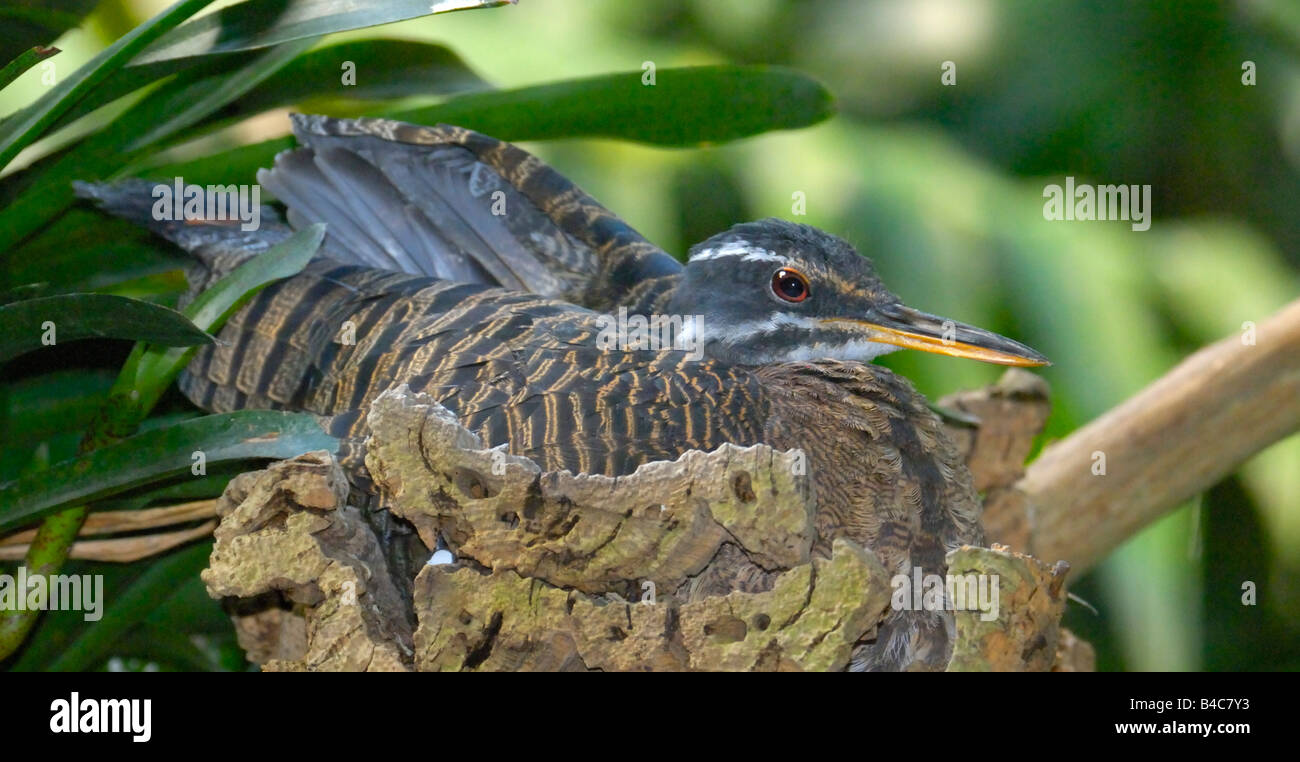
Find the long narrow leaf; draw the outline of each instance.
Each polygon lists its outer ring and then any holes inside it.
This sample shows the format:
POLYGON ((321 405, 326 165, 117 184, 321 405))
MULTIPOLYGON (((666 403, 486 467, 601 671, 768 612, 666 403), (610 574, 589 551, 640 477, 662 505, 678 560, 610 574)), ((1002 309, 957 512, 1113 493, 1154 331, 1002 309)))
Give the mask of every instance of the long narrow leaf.
POLYGON ((83 294, 52 296, 26 300, 0 306, 0 362, 43 346, 43 338, 52 334, 55 343, 95 337, 131 339, 169 346, 192 346, 212 342, 213 338, 180 313, 169 308, 132 298, 103 294, 83 294))
POLYGON ((444 12, 499 6, 516 0, 445 0, 441 2, 426 0, 283 0, 275 3, 257 2, 250 0, 220 10, 179 27, 158 41, 133 61, 133 65, 177 58, 267 47, 289 41, 362 28, 444 12))
POLYGON ((59 510, 105 497, 143 484, 191 471, 193 453, 201 452, 208 464, 251 458, 286 459, 315 449, 336 450, 338 441, 324 432, 314 416, 304 414, 250 410, 201 417, 162 429, 138 434, 0 486, 0 532, 8 531, 59 510))
POLYGON ((211 0, 180 0, 149 21, 137 27, 54 87, 38 101, 38 107, 12 123, 6 123, 0 130, 0 169, 6 166, 22 149, 38 138, 47 127, 86 93, 156 39, 211 2, 211 0))
MULTIPOLYGON (((378 113, 382 116, 423 124, 451 123, 485 132, 499 139, 517 141, 580 137, 604 137, 672 146, 694 146, 728 141, 770 130, 799 128, 820 122, 834 113, 833 97, 819 81, 794 71, 771 67, 745 66, 710 66, 658 70, 656 86, 641 85, 641 71, 493 92, 464 94, 436 106, 378 113)), ((258 168, 270 166, 277 153, 293 146, 292 137, 268 140, 197 159, 155 168, 158 173, 183 176, 193 182, 230 182, 232 178, 251 176, 258 168)))
POLYGON ((36 46, 24 52, 0 70, 0 89, 4 88, 20 75, 41 61, 62 52, 56 47, 36 46))
POLYGON ((223 78, 215 88, 207 88, 160 123, 153 125, 142 135, 127 146, 126 151, 136 151, 193 125, 253 88, 272 75, 312 45, 313 41, 309 39, 295 41, 279 46, 255 58, 239 70, 223 78))
MULTIPOLYGON (((318 250, 325 233, 325 224, 316 224, 299 231, 262 254, 247 261, 197 297, 185 310, 185 314, 196 325, 209 331, 217 331, 227 318, 263 288, 273 282, 296 274, 302 270, 318 250)), ((189 360, 195 350, 188 348, 145 348, 138 344, 112 393, 116 396, 129 395, 133 404, 148 410, 189 360), (129 371, 134 363, 134 375, 129 371)))
POLYGON ((166 556, 154 563, 125 589, 116 595, 103 613, 102 619, 85 629, 47 669, 51 671, 83 671, 93 668, 98 660, 107 655, 114 643, 140 623, 151 613, 166 602, 176 589, 179 581, 194 578, 207 566, 211 548, 211 542, 202 542, 166 556))
POLYGON ((506 140, 536 140, 581 137, 606 137, 672 146, 725 142, 772 130, 802 127, 824 120, 833 113, 833 97, 818 81, 795 71, 776 67, 704 66, 658 70, 655 85, 643 84, 642 71, 619 73, 532 87, 463 95, 438 105, 390 113, 391 118, 423 124, 446 123, 467 127, 506 140))

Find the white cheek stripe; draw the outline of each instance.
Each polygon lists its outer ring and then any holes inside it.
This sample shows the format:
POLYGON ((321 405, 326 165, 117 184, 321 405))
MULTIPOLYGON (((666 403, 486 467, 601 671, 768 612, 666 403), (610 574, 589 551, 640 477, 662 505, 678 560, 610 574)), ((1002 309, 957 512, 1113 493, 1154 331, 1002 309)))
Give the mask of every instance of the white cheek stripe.
MULTIPOLYGON (((759 335, 771 333, 787 324, 811 330, 817 326, 817 321, 811 318, 775 312, 763 319, 746 321, 718 328, 710 326, 708 320, 700 321, 699 336, 695 331, 695 320, 686 324, 691 341, 709 342, 713 341, 732 346, 742 345, 759 335)), ((824 359, 833 359, 845 361, 869 362, 876 357, 899 350, 898 346, 862 339, 851 339, 839 344, 818 344, 793 347, 785 352, 771 353, 753 359, 758 363, 791 362, 802 362, 824 359)))
POLYGON ((763 319, 751 320, 718 327, 711 326, 706 316, 703 322, 700 338, 705 341, 717 341, 728 344, 736 344, 753 339, 755 335, 768 334, 777 331, 781 326, 790 325, 810 330, 816 327, 816 321, 806 317, 775 312, 763 319))
POLYGON ((769 250, 754 247, 747 241, 735 241, 723 245, 719 247, 702 250, 698 252, 690 258, 690 262, 719 259, 729 257, 740 257, 742 262, 755 261, 764 261, 784 265, 788 263, 787 259, 769 250))
POLYGON ((878 356, 900 350, 898 346, 865 340, 854 339, 841 344, 833 345, 821 344, 797 347, 784 353, 770 355, 764 362, 804 362, 825 359, 860 362, 869 362, 878 356))

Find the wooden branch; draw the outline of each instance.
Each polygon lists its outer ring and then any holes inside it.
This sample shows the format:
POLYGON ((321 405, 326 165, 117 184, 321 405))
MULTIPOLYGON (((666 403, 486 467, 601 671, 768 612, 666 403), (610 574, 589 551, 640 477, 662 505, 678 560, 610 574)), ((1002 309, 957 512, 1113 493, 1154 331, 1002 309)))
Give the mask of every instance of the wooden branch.
POLYGON ((1248 344, 1234 335, 1198 351, 1140 393, 1064 439, 1046 448, 1011 489, 988 495, 984 522, 988 537, 1044 559, 1068 561, 1077 572, 1085 570, 1158 517, 1223 479, 1259 450, 1300 429, 1300 299, 1256 327, 1255 344, 1248 344))

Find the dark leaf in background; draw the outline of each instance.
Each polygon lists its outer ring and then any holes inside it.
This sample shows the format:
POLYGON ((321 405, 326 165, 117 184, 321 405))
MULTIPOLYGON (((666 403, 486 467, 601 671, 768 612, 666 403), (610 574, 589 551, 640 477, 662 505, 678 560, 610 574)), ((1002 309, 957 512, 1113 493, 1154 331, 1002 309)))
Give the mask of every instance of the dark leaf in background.
POLYGON ((0 7, 0 29, 4 30, 0 38, 0 60, 7 61, 14 59, 26 49, 42 45, 49 46, 63 33, 81 23, 82 18, 94 8, 98 0, 10 0, 0 7))
MULTIPOLYGON (((552 84, 457 96, 439 105, 413 109, 379 112, 380 116, 422 124, 448 123, 466 127, 509 141, 541 140, 570 137, 602 137, 681 147, 725 142, 771 130, 799 128, 820 122, 833 114, 833 98, 818 81, 793 71, 767 67, 718 66, 659 69, 656 86, 641 85, 641 70, 552 84)), ((240 147, 202 158, 155 167, 148 170, 161 176, 183 176, 196 183, 237 182, 255 175, 256 169, 271 166, 276 153, 295 145, 291 136, 240 147)))
POLYGON ((47 323, 51 323, 55 342, 97 337, 139 340, 169 346, 191 346, 212 342, 213 338, 180 313, 168 308, 131 298, 101 294, 66 294, 22 301, 0 306, 0 363, 23 353, 41 348, 47 323))
POLYGON ((667 146, 689 146, 730 141, 768 131, 804 127, 822 121, 833 113, 833 96, 817 80, 789 69, 760 66, 704 66, 658 69, 654 85, 643 84, 643 71, 620 73, 515 89, 464 95, 435 106, 385 113, 392 118, 419 124, 447 123, 470 128, 503 140, 538 140, 587 137, 613 138, 667 146))
POLYGON ((208 464, 241 459, 282 459, 319 449, 334 451, 339 442, 324 432, 314 416, 304 414, 247 410, 198 418, 156 431, 144 432, 70 460, 52 464, 49 469, 0 485, 0 531, 7 531, 71 505, 85 503, 163 478, 190 471, 193 452, 202 452, 208 464))
POLYGON ((35 107, 0 125, 0 170, 8 165, 21 149, 35 141, 55 120, 149 43, 212 1, 210 0, 180 0, 157 16, 136 28, 103 51, 85 65, 60 80, 36 101, 35 107))

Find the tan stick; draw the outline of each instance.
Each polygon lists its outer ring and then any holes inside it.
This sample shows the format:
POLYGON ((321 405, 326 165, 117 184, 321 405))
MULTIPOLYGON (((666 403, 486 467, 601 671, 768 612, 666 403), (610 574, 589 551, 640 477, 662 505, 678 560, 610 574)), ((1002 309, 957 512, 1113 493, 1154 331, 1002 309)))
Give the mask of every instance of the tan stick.
MULTIPOLYGON (((208 518, 216 515, 216 498, 182 503, 166 507, 127 511, 109 511, 89 514, 78 536, 87 536, 148 529, 163 526, 168 526, 197 519, 208 518)), ((14 533, 0 538, 0 547, 31 543, 37 532, 33 529, 14 533)))
MULTIPOLYGON (((75 559, 126 563, 153 556, 188 542, 211 534, 217 525, 215 518, 193 529, 114 539, 81 541, 73 543, 69 557, 75 559)), ((27 545, 0 545, 0 560, 19 560, 25 557, 27 545)))

